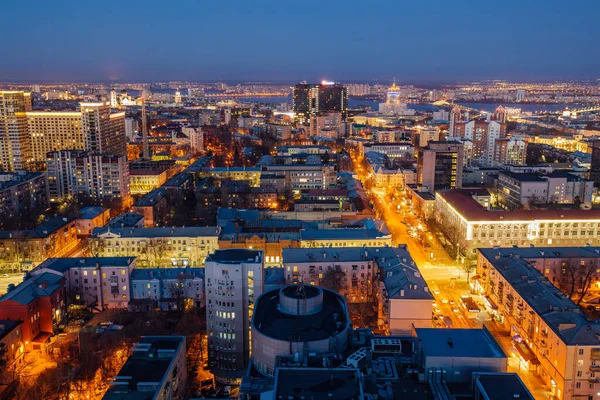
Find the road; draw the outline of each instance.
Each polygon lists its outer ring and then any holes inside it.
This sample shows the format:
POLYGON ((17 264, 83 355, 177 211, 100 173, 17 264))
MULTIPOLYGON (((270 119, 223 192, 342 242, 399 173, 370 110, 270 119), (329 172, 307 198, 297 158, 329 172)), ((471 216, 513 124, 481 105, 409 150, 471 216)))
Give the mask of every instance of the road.
POLYGON ((4 274, 0 275, 0 295, 2 295, 6 293, 8 285, 11 284, 17 285, 23 281, 23 277, 25 275, 22 273, 11 273, 9 274, 4 274))
POLYGON ((472 294, 466 272, 458 267, 456 261, 450 257, 434 235, 427 231, 424 222, 420 221, 406 200, 399 195, 395 189, 374 188, 372 176, 362 165, 362 160, 356 155, 351 153, 355 172, 362 183, 375 211, 377 218, 384 220, 391 234, 394 245, 405 244, 436 299, 434 306, 433 325, 443 327, 443 315, 451 318, 453 328, 488 328, 508 357, 508 372, 517 372, 536 399, 552 399, 551 393, 540 377, 526 369, 512 343, 510 328, 499 325, 491 320, 482 298, 472 294), (482 312, 476 314, 468 312, 461 302, 462 296, 470 296, 478 305, 482 312))

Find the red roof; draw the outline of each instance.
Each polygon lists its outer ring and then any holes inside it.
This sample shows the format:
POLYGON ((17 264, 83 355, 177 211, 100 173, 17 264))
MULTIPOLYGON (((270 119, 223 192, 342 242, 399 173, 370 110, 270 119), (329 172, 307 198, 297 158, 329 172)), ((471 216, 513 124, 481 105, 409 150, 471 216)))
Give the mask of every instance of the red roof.
POLYGON ((551 221, 566 220, 585 220, 600 219, 600 210, 583 210, 579 209, 567 210, 526 210, 504 211, 490 211, 485 208, 469 195, 468 191, 457 189, 436 192, 441 197, 457 211, 462 216, 469 221, 522 221, 547 220, 551 221))

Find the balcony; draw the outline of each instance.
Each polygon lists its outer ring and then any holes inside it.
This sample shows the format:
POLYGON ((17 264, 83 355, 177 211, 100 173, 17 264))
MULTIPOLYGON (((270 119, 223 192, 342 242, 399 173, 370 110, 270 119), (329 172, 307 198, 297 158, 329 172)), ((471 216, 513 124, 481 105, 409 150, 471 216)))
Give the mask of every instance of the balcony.
POLYGON ((600 365, 592 364, 591 364, 589 368, 591 370, 589 371, 600 372, 600 365))
POLYGON ((594 360, 600 360, 600 348, 593 348, 591 351, 591 359, 594 360))

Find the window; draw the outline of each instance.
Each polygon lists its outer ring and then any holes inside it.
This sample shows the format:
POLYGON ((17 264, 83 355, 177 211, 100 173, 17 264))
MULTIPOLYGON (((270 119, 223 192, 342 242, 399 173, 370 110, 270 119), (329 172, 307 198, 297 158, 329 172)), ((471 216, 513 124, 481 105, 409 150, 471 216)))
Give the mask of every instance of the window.
POLYGON ((584 349, 579 349, 579 355, 584 355, 584 349))
POLYGON ((577 359, 577 366, 583 366, 583 360, 579 359, 578 361, 577 359))

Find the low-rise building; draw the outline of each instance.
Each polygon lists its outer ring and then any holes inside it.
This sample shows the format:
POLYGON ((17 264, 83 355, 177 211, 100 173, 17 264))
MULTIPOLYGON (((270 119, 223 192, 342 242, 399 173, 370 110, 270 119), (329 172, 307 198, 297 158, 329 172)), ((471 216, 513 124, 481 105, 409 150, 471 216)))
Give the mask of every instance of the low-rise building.
POLYGON ((143 336, 138 343, 134 344, 131 354, 119 372, 114 378, 102 400, 145 399, 167 399, 180 400, 186 398, 187 369, 186 344, 186 336, 143 336))
POLYGON ((532 173, 517 173, 506 171, 501 171, 498 177, 498 200, 500 205, 508 209, 527 207, 545 206, 549 204, 571 204, 591 208, 594 181, 588 181, 576 175, 563 171, 555 171, 547 175, 540 175, 532 173))
POLYGON ((350 320, 345 300, 341 295, 331 290, 309 285, 291 285, 280 289, 276 289, 263 293, 256 301, 255 310, 252 317, 252 362, 254 367, 263 374, 267 376, 274 376, 277 357, 307 352, 320 354, 345 352, 349 345, 351 330, 350 320))
POLYGON ((448 238, 459 245, 462 253, 468 256, 475 256, 475 249, 479 247, 494 247, 527 246, 531 245, 540 246, 583 246, 587 244, 600 247, 600 210, 580 210, 576 209, 564 210, 535 210, 491 211, 473 198, 468 190, 448 190, 436 192, 436 220, 442 230, 448 238))
POLYGON ((5 371, 15 371, 21 364, 23 360, 25 348, 25 344, 23 338, 22 326, 23 322, 18 320, 0 320, 0 363, 5 371))
POLYGON ((102 241, 100 255, 104 257, 139 257, 138 262, 141 266, 157 267, 162 266, 189 266, 196 267, 204 265, 204 261, 208 255, 218 249, 218 238, 220 231, 220 227, 177 227, 173 228, 167 227, 145 228, 107 228, 95 228, 93 235, 102 241))
POLYGON ((147 311, 157 308, 168 310, 188 309, 193 307, 200 308, 205 306, 204 283, 204 268, 187 268, 138 268, 133 270, 130 278, 132 291, 130 309, 141 309, 147 311))
POLYGON ((411 324, 421 327, 431 327, 431 312, 434 298, 406 248, 378 247, 354 247, 345 249, 326 248, 310 250, 302 249, 283 249, 283 265, 287 284, 305 283, 325 287, 343 294, 350 303, 363 303, 372 302, 377 298, 379 306, 378 312, 380 329, 395 334, 410 333, 411 324))
POLYGON ((301 231, 301 247, 306 248, 320 248, 329 247, 333 248, 342 247, 357 247, 364 246, 377 247, 392 246, 392 236, 384 222, 379 220, 367 219, 363 219, 350 224, 327 227, 308 227, 301 231))
POLYGON ((7 293, 0 298, 0 320, 22 321, 22 339, 25 343, 27 350, 44 350, 50 341, 51 337, 58 333, 59 326, 63 323, 66 316, 67 304, 64 285, 65 280, 61 273, 46 272, 29 278, 15 287, 9 287, 7 293))
POLYGON ((137 260, 133 257, 89 257, 87 258, 50 258, 31 271, 32 276, 36 276, 46 273, 61 274, 64 278, 65 291, 69 305, 80 306, 99 311, 107 309, 126 309, 131 299, 131 290, 130 277, 137 260))
POLYGON ((145 194, 156 188, 157 188, 164 184, 167 180, 168 170, 131 170, 129 173, 130 187, 130 191, 132 195, 141 194, 145 194))
POLYGON ((393 160, 408 160, 414 158, 414 148, 410 141, 401 141, 403 142, 387 143, 372 143, 363 145, 363 149, 364 153, 369 152, 376 152, 381 153, 385 155, 389 158, 393 160))
POLYGON ((133 212, 143 215, 144 218, 143 227, 155 227, 166 215, 168 211, 167 191, 163 188, 156 188, 137 200, 132 207, 133 212))
POLYGON ((527 369, 535 371, 551 390, 553 395, 559 400, 596 397, 598 390, 598 359, 600 355, 600 325, 590 322, 576 304, 572 301, 538 271, 533 264, 510 249, 489 248, 478 250, 477 267, 473 288, 485 298, 488 310, 494 316, 504 332, 516 338, 515 345, 520 359, 527 369))
POLYGON ((105 226, 110 219, 110 209, 97 206, 92 206, 88 207, 85 207, 81 209, 76 220, 77 233, 81 236, 89 236, 94 228, 105 226))
POLYGON ((29 209, 36 209, 45 206, 47 202, 46 193, 46 186, 45 182, 46 178, 44 173, 36 172, 19 171, 11 173, 0 173, 0 214, 5 218, 16 216, 29 209))
POLYGON ((79 246, 81 241, 78 234, 76 218, 57 217, 45 221, 32 230, 25 230, 0 231, 0 259, 6 265, 12 266, 21 269, 28 270, 50 257, 62 257, 67 256, 74 252, 79 246))
POLYGON ((529 391, 523 382, 516 373, 501 373, 475 372, 471 375, 473 375, 472 385, 474 389, 474 400, 516 399, 534 400, 533 396, 529 391))
POLYGON ((451 328, 447 329, 427 328, 413 328, 412 332, 418 339, 417 350, 420 354, 425 374, 437 373, 441 375, 443 370, 443 378, 446 382, 453 383, 461 382, 466 383, 471 383, 473 374, 479 372, 507 372, 507 356, 485 326, 481 329, 461 329, 451 328))

